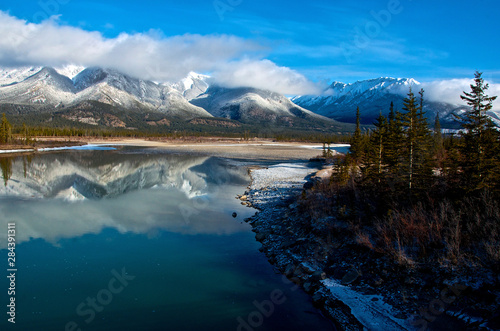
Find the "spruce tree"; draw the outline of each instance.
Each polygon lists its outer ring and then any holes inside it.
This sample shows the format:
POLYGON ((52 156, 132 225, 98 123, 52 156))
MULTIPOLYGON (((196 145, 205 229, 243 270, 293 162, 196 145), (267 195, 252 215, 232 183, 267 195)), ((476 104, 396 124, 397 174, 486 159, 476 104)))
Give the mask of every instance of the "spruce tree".
POLYGON ((439 113, 436 113, 434 124, 433 135, 433 152, 436 165, 440 170, 442 174, 444 170, 444 164, 446 156, 446 152, 444 147, 444 143, 443 136, 441 130, 441 126, 440 122, 439 113))
POLYGON ((2 118, 0 124, 0 143, 7 143, 11 142, 12 136, 12 131, 11 133, 12 128, 6 117, 5 113, 3 113, 2 118))
POLYGON ((401 151, 403 138, 402 119, 402 114, 399 112, 394 110, 394 105, 392 101, 390 105, 390 110, 388 118, 388 123, 387 136, 385 150, 385 158, 384 162, 388 164, 389 172, 394 173, 398 173, 398 164, 400 160, 401 151))
POLYGON ((440 122, 439 113, 436 113, 434 125, 434 144, 436 149, 441 149, 443 146, 443 139, 441 130, 441 126, 440 122))
POLYGON ((361 134, 360 125, 360 112, 359 107, 357 107, 356 116, 356 126, 353 137, 351 143, 351 145, 350 152, 352 156, 358 163, 362 162, 363 156, 363 139, 361 134))
POLYGON ((428 150, 430 134, 427 122, 423 110, 423 90, 420 91, 420 103, 418 104, 415 96, 411 88, 410 89, 407 98, 404 99, 404 105, 403 110, 405 111, 403 119, 403 126, 405 130, 405 157, 404 166, 406 174, 404 176, 407 183, 407 187, 411 192, 416 186, 415 184, 422 181, 429 170, 428 165, 428 150))
POLYGON ((467 190, 474 190, 491 186, 490 178, 493 173, 494 160, 498 157, 493 153, 497 148, 498 141, 495 126, 491 120, 485 113, 492 108, 492 102, 497 98, 496 96, 490 97, 485 94, 489 86, 484 80, 481 72, 477 71, 475 73, 474 84, 470 84, 471 92, 464 92, 460 97, 471 107, 461 119, 461 124, 463 129, 461 134, 462 138, 461 152, 463 159, 462 165, 465 178, 465 183, 467 190))
POLYGON ((385 151, 385 147, 387 146, 388 126, 387 120, 381 112, 374 123, 375 129, 372 133, 370 138, 369 147, 369 160, 367 170, 367 176, 373 178, 375 182, 380 183, 383 176, 384 169, 385 151))

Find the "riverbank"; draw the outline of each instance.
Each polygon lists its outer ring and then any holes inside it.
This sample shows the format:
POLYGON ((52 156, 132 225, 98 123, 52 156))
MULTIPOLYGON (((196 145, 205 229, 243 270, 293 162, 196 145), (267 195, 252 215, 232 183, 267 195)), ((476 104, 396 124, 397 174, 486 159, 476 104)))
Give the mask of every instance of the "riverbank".
MULTIPOLYGON (((466 329, 495 330, 498 322, 498 289, 485 283, 477 283, 478 279, 488 279, 499 275, 471 275, 467 277, 453 270, 411 269, 399 266, 388 258, 360 245, 351 234, 353 229, 347 229, 348 225, 332 218, 311 220, 304 217, 299 201, 304 186, 317 172, 311 163, 292 163, 251 170, 252 183, 245 194, 239 197, 242 203, 260 210, 257 214, 246 220, 251 224, 257 240, 263 244, 261 250, 278 270, 309 293, 314 303, 335 322, 339 330, 449 330, 466 329), (326 237, 318 234, 331 233, 326 237)), ((327 178, 324 169, 316 174, 327 178)))
POLYGON ((257 161, 290 160, 296 161, 300 160, 304 161, 316 156, 321 153, 322 144, 312 143, 290 142, 277 142, 270 139, 252 139, 247 141, 239 139, 223 138, 209 138, 206 137, 197 139, 180 139, 166 140, 150 139, 152 140, 138 139, 100 140, 90 140, 89 144, 107 144, 111 143, 119 145, 126 145, 157 148, 176 153, 191 153, 228 158, 239 159, 245 159, 257 161))
POLYGON ((50 139, 46 140, 40 140, 28 145, 20 144, 4 144, 0 145, 0 154, 9 154, 30 153, 64 147, 71 147, 87 145, 87 142, 81 141, 71 141, 63 139, 50 139))
POLYGON ((246 193, 239 197, 246 204, 258 209, 259 213, 247 220, 252 226, 258 241, 262 243, 262 250, 267 256, 270 262, 292 281, 302 286, 305 291, 310 294, 314 303, 320 308, 334 321, 339 330, 361 330, 365 327, 375 330, 402 330, 407 329, 405 321, 394 317, 398 313, 374 295, 366 297, 333 279, 328 278, 321 265, 320 261, 324 259, 324 243, 316 241, 314 237, 306 235, 301 231, 297 231, 297 225, 303 221, 297 217, 297 207, 296 198, 300 193, 309 176, 317 172, 317 164, 307 164, 287 163, 273 166, 267 168, 251 170, 252 183, 246 193))
MULTIPOLYGON (((252 160, 257 162, 262 161, 274 161, 279 160, 304 161, 321 154, 322 144, 313 143, 291 142, 276 142, 270 139, 253 139, 246 141, 239 139, 209 137, 186 139, 151 139, 133 138, 129 139, 117 138, 93 139, 78 137, 73 137, 71 142, 64 138, 54 137, 42 137, 35 147, 20 145, 6 145, 0 146, 0 153, 27 153, 41 151, 45 148, 83 146, 84 145, 133 146, 149 148, 156 148, 168 151, 174 153, 183 153, 213 156, 228 158, 252 160)), ((332 145, 332 148, 337 146, 346 146, 344 145, 332 145)))

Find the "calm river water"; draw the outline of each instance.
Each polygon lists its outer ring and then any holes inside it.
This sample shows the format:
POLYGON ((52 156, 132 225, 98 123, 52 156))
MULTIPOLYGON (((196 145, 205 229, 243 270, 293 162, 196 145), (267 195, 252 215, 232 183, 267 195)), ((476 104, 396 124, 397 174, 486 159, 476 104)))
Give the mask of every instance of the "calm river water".
POLYGON ((278 275, 260 251, 250 226, 243 221, 256 211, 241 205, 235 196, 242 193, 249 182, 245 162, 202 156, 165 153, 158 150, 127 147, 107 150, 60 151, 30 156, 0 157, 3 179, 0 185, 0 259, 4 260, 0 288, 3 309, 0 330, 299 330, 332 330, 332 326, 312 305, 308 296, 278 275), (16 223, 15 295, 8 295, 7 234, 8 223, 16 223), (15 297, 15 326, 8 322, 7 306, 11 297, 15 297))

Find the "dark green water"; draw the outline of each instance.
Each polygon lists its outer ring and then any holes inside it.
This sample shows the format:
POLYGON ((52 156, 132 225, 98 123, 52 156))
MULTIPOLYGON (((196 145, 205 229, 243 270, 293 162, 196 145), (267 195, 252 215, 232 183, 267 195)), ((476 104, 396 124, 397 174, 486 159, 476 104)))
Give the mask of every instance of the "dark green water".
POLYGON ((39 155, 29 159, 21 157, 1 160, 6 186, 0 184, 0 258, 4 267, 0 291, 4 311, 0 320, 0 330, 298 330, 332 330, 331 324, 313 308, 307 295, 275 273, 263 254, 258 252, 259 244, 244 219, 252 215, 254 210, 241 206, 234 196, 244 191, 249 180, 244 163, 203 156, 163 154, 159 151, 128 148, 115 151, 69 151, 39 155), (16 325, 7 322, 8 287, 7 272, 7 226, 9 222, 16 222, 16 325))

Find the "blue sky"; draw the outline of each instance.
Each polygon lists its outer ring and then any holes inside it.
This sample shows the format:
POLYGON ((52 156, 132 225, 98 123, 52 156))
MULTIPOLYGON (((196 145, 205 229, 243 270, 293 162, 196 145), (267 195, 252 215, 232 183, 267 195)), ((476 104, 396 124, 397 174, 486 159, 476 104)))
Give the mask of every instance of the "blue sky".
MULTIPOLYGON (((410 77, 426 82, 437 80, 471 78, 475 70, 483 70, 485 78, 496 83, 500 83, 498 24, 495 19, 500 12, 499 0, 454 1, 444 0, 370 0, 354 1, 340 0, 299 2, 295 1, 227 0, 183 1, 141 1, 22 0, 1 5, 0 9, 11 18, 39 25, 50 16, 54 16, 52 25, 101 34, 97 39, 116 40, 122 36, 146 36, 157 41, 190 35, 200 35, 201 40, 181 42, 181 47, 198 42, 205 44, 206 39, 220 39, 214 44, 194 49, 198 52, 212 53, 222 49, 220 37, 235 37, 234 45, 223 50, 227 56, 223 58, 213 55, 213 61, 225 61, 240 70, 236 63, 254 64, 254 68, 271 68, 288 75, 302 75, 313 83, 337 81, 349 82, 383 76, 410 77), (258 66, 254 61, 262 61, 258 66)), ((217 72, 221 67, 206 64, 192 69, 196 71, 217 72)), ((41 61, 33 56, 25 61, 41 61)), ((292 83, 301 77, 291 77, 292 83)), ((171 43, 164 47, 172 50, 171 43)), ((3 62, 7 61, 4 53, 3 62)))

